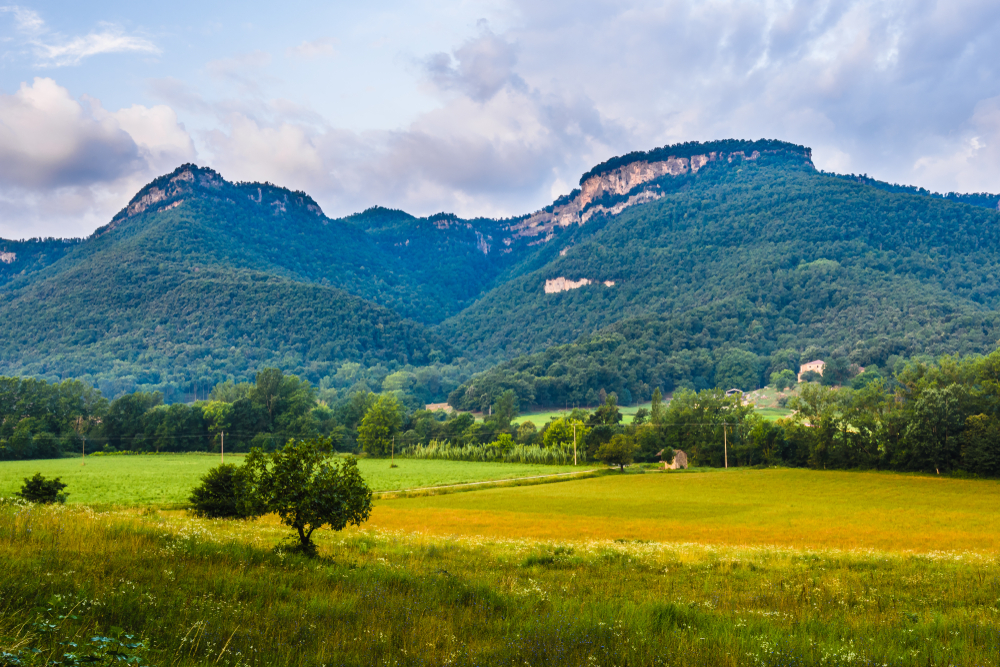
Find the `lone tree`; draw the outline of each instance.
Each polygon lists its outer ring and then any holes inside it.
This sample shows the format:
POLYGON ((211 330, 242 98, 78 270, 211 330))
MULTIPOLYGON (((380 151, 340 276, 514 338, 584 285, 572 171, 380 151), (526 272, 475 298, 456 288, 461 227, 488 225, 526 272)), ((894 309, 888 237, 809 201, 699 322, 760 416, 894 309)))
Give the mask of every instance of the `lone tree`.
POLYGON ((623 434, 616 434, 607 442, 601 445, 596 454, 596 458, 609 465, 619 465, 621 471, 624 472, 624 466, 633 463, 636 445, 630 438, 623 434))
POLYGON ((283 523, 296 530, 299 539, 295 550, 310 556, 315 555, 316 549, 311 537, 315 530, 326 525, 338 532, 350 524, 359 525, 369 518, 372 506, 372 492, 362 478, 353 458, 339 460, 332 458, 330 438, 315 438, 307 440, 290 441, 281 449, 268 455, 255 447, 245 459, 245 486, 247 498, 243 506, 248 515, 258 515, 271 512, 277 513, 283 523))
POLYGON ((64 503, 68 494, 61 491, 68 485, 61 482, 59 477, 49 480, 45 479, 40 473, 36 473, 32 478, 24 478, 25 483, 16 495, 23 499, 31 502, 49 504, 57 502, 64 503))

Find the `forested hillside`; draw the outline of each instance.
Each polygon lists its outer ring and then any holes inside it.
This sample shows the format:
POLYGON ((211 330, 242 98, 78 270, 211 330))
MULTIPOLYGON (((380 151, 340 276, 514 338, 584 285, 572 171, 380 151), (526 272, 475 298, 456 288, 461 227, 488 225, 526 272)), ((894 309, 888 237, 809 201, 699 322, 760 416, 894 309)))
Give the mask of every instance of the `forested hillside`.
POLYGON ((0 288, 13 279, 27 276, 55 262, 61 258, 69 251, 82 242, 82 239, 71 239, 36 238, 22 241, 15 241, 0 239, 0 288))
POLYGON ((947 352, 984 353, 1000 338, 996 310, 1000 304, 1000 215, 997 211, 918 194, 896 193, 864 183, 818 173, 802 160, 763 155, 758 160, 707 166, 696 175, 665 176, 653 184, 672 187, 661 199, 625 210, 620 215, 595 218, 560 239, 566 254, 499 287, 440 328, 458 348, 496 359, 528 352, 467 383, 452 395, 452 403, 470 408, 512 387, 528 402, 547 405, 592 404, 600 388, 647 401, 653 388, 740 386, 749 389, 765 382, 775 352, 794 350, 795 364, 803 357, 844 356, 856 364, 885 366, 891 358, 947 352), (720 363, 738 350, 754 370, 750 382, 736 382, 720 363), (559 277, 593 282, 567 291, 546 294, 544 285, 559 277))
POLYGON ((446 313, 452 301, 445 291, 410 278, 356 226, 324 217, 305 195, 265 185, 232 185, 210 171, 186 166, 146 187, 114 221, 85 242, 77 243, 61 259, 36 272, 12 279, 0 293, 0 373, 56 378, 80 377, 112 396, 137 389, 162 390, 169 400, 188 400, 228 377, 247 378, 263 367, 278 365, 316 380, 335 373, 341 363, 404 365, 446 361, 453 355, 450 346, 406 315, 446 313))
POLYGON ((490 405, 505 389, 514 389, 522 405, 592 404, 600 390, 617 392, 625 402, 648 400, 654 388, 756 387, 778 368, 792 368, 807 357, 836 358, 889 371, 899 360, 924 354, 988 352, 1000 337, 1000 219, 994 194, 940 195, 861 177, 824 174, 813 168, 808 148, 776 141, 728 141, 671 145, 606 161, 583 176, 580 188, 532 215, 502 220, 464 220, 446 213, 423 218, 378 206, 341 220, 327 218, 309 195, 265 183, 230 183, 211 170, 187 164, 145 186, 111 222, 86 240, 0 241, 0 373, 54 379, 79 378, 111 397, 137 390, 162 391, 167 402, 195 400, 220 381, 252 379, 261 368, 275 367, 313 382, 331 400, 354 391, 386 391, 417 404, 446 398, 466 409, 490 405))

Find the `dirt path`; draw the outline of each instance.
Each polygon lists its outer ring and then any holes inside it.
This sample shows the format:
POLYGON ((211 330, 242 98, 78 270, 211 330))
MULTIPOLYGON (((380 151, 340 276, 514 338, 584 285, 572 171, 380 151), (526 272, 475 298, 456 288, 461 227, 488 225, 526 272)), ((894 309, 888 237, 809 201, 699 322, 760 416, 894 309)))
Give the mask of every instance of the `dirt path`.
POLYGON ((495 484, 552 478, 587 474, 597 472, 597 469, 585 470, 534 476, 489 480, 474 482, 405 489, 378 492, 378 495, 401 493, 406 493, 459 488, 490 484, 495 484))

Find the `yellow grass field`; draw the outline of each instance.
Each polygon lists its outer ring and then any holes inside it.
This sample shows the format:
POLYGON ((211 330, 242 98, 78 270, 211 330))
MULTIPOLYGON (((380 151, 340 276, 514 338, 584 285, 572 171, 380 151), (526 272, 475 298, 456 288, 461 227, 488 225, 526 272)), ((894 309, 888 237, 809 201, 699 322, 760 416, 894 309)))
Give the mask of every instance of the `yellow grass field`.
POLYGON ((449 495, 381 500, 377 503, 369 527, 443 535, 529 538, 561 541, 611 539, 730 545, 776 545, 795 548, 930 552, 950 550, 1000 554, 1000 482, 879 473, 837 472, 789 469, 737 470, 702 473, 656 473, 616 475, 540 486, 492 489, 449 495))

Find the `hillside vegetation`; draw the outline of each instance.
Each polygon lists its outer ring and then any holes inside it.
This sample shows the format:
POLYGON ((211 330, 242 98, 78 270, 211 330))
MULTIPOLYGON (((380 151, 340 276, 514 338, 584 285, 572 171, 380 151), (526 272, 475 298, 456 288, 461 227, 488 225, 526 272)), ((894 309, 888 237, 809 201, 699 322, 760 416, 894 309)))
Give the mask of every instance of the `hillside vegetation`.
POLYGON ((149 184, 106 226, 84 241, 0 241, 5 260, 0 267, 0 373, 58 380, 76 376, 113 397, 132 390, 161 391, 168 402, 193 400, 224 379, 248 380, 265 367, 277 367, 329 390, 409 391, 414 401, 440 402, 457 389, 467 393, 471 373, 489 371, 474 383, 495 385, 506 377, 531 386, 518 400, 543 405, 589 402, 602 390, 617 392, 625 402, 648 400, 654 387, 700 389, 729 384, 733 355, 752 355, 759 376, 743 389, 760 384, 775 365, 836 356, 889 373, 902 358, 947 352, 986 353, 999 337, 1000 273, 998 266, 999 215, 994 194, 935 195, 924 190, 816 172, 808 148, 775 140, 677 144, 608 160, 583 176, 580 188, 596 194, 574 217, 537 226, 538 215, 566 210, 578 190, 529 218, 463 220, 447 213, 421 218, 379 206, 340 220, 327 218, 308 195, 264 183, 229 183, 213 171, 187 164, 149 184), (578 288, 549 294, 544 285, 561 278, 578 288), (644 165, 670 163, 654 177, 636 180, 644 165))

